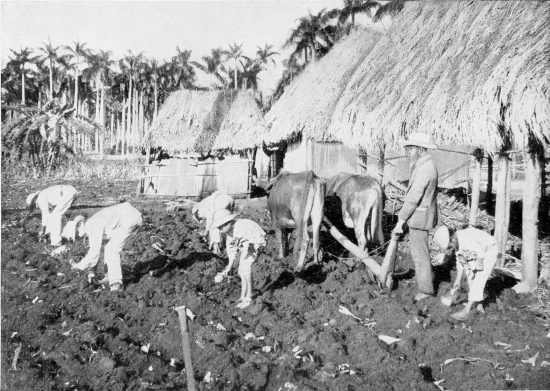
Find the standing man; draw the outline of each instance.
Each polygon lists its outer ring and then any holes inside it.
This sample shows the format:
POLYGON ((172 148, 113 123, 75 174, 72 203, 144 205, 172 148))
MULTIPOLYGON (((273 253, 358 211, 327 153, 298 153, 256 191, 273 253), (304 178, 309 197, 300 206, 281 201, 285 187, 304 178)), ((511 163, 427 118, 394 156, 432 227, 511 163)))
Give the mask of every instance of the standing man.
POLYGON ((428 231, 434 228, 438 223, 439 219, 437 201, 438 172, 431 155, 427 154, 427 149, 437 149, 436 145, 432 144, 430 135, 421 133, 412 133, 404 146, 409 157, 412 171, 404 203, 398 217, 399 219, 393 231, 396 234, 402 234, 406 223, 409 228, 409 239, 411 255, 415 266, 415 273, 419 291, 415 297, 415 301, 419 301, 434 295, 432 268, 428 245, 428 231))
POLYGON ((32 213, 37 206, 41 211, 42 216, 41 227, 38 235, 41 237, 49 233, 51 245, 56 247, 61 245, 62 241, 61 235, 62 227, 62 220, 64 215, 74 202, 79 194, 75 187, 68 185, 54 185, 43 190, 32 193, 26 198, 26 205, 32 213))
POLYGON ((126 240, 135 228, 142 225, 142 214, 129 203, 125 202, 105 208, 99 211, 86 221, 79 215, 75 220, 79 222, 75 224, 73 222, 67 223, 77 232, 67 233, 63 233, 68 237, 75 237, 76 233, 79 237, 88 236, 90 247, 85 257, 78 263, 71 261, 72 268, 80 270, 84 270, 95 267, 99 260, 102 242, 104 237, 110 240, 105 246, 104 255, 104 261, 108 268, 107 277, 111 291, 116 291, 122 289, 122 275, 120 259, 120 254, 126 240))

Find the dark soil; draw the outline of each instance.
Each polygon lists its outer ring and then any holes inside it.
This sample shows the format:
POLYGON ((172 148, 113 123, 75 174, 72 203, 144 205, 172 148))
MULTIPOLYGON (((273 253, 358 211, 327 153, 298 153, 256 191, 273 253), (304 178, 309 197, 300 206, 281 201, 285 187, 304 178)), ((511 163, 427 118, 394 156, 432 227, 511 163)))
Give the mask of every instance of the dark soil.
MULTIPOLYGON (((122 257, 125 291, 112 293, 88 281, 86 273, 71 271, 68 259, 79 260, 88 250, 84 241, 69 245, 69 252, 55 258, 48 255, 48 246, 38 242, 39 214, 25 220, 24 200, 27 193, 47 186, 41 181, 15 182, 3 181, 2 186, 2 292, 2 390, 176 390, 187 389, 179 322, 174 307, 185 305, 196 315, 190 326, 194 378, 200 390, 437 390, 434 380, 444 389, 550 389, 550 354, 549 321, 529 312, 530 296, 517 296, 510 288, 513 283, 497 278, 490 281, 485 315, 475 314, 466 322, 452 322, 448 316, 459 307, 445 308, 436 297, 420 303, 412 303, 416 290, 412 271, 399 281, 393 291, 383 290, 369 280, 364 266, 351 260, 339 260, 332 255, 346 255, 324 234, 324 263, 310 266, 299 275, 293 275, 293 259, 277 260, 275 235, 268 225, 264 198, 238 201, 244 216, 259 222, 268 231, 268 248, 253 266, 255 303, 244 311, 234 308, 241 289, 235 272, 230 280, 216 285, 213 276, 224 268, 226 259, 211 255, 187 209, 168 213, 162 200, 135 197, 135 184, 74 183, 83 193, 69 215, 92 214, 101 208, 127 199, 144 214, 144 224, 127 242, 122 257), (390 346, 378 339, 379 334, 401 339, 390 346), (11 369, 16 348, 21 347, 16 371, 11 369), (341 305, 361 319, 338 312, 341 305), (153 242, 162 244, 165 256, 152 247, 153 242), (538 355, 532 364, 523 361, 538 355)), ((447 289, 455 271, 449 267, 436 270, 439 297, 447 289)), ((400 264, 408 268, 411 264, 406 241, 400 245, 400 264)))

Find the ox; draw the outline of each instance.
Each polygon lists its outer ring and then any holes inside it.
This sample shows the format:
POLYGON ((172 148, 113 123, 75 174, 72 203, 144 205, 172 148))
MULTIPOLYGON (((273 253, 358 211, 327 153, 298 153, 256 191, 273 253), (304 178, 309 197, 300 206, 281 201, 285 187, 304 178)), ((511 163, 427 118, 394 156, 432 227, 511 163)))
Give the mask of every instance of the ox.
POLYGON ((310 171, 296 173, 282 172, 265 188, 269 193, 267 203, 270 216, 279 241, 279 257, 284 258, 287 254, 289 229, 296 229, 296 238, 294 246, 293 257, 298 260, 295 268, 296 272, 302 271, 304 265, 309 242, 308 223, 311 219, 313 246, 313 262, 318 262, 322 259, 319 250, 319 237, 323 214, 325 191, 325 182, 310 171))
POLYGON ((329 179, 327 186, 327 202, 334 197, 337 197, 341 203, 341 216, 346 227, 354 229, 359 248, 364 251, 368 243, 372 243, 374 234, 381 245, 384 241, 382 228, 383 194, 382 188, 379 182, 375 179, 369 176, 349 174, 350 173, 340 173, 329 179), (370 225, 366 224, 370 215, 370 225))

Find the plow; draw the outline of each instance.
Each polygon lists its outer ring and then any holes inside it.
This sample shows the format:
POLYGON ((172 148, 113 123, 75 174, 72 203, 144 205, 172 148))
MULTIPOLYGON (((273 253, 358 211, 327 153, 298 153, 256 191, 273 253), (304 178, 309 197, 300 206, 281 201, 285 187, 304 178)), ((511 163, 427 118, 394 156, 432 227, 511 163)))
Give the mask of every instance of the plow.
POLYGON ((383 262, 380 264, 365 251, 361 249, 340 232, 325 216, 323 222, 328 230, 332 237, 336 240, 366 266, 374 275, 380 285, 391 289, 393 285, 393 272, 395 264, 395 260, 397 255, 398 241, 398 235, 392 234, 383 262))

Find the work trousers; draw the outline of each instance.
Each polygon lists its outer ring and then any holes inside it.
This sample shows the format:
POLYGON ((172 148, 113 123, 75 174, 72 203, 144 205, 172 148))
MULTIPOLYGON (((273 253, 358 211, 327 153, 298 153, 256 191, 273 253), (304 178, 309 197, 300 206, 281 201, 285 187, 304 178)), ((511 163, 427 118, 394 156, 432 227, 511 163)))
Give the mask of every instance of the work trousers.
POLYGON ((50 213, 49 208, 46 207, 42 210, 41 208, 42 216, 42 224, 45 228, 45 233, 49 233, 52 246, 56 246, 61 245, 62 240, 61 236, 62 228, 62 220, 64 215, 71 206, 75 198, 75 194, 71 193, 64 195, 59 199, 57 204, 50 213))
MULTIPOLYGON (((486 251, 483 263, 483 270, 476 271, 475 273, 470 271, 466 272, 469 290, 468 297, 469 301, 481 302, 484 298, 484 291, 486 283, 492 272, 497 261, 498 250, 496 244, 486 251)), ((464 266, 461 262, 457 262, 457 272, 460 272, 460 268, 464 268, 464 266)))
POLYGON ((130 228, 118 226, 112 233, 109 242, 105 245, 104 254, 104 258, 107 269, 107 276, 109 280, 109 284, 112 285, 116 283, 122 283, 122 275, 120 254, 123 248, 125 242, 133 230, 134 227, 130 228))
POLYGON ((415 268, 415 273, 419 291, 426 294, 433 295, 434 293, 432 268, 428 244, 428 231, 409 228, 409 234, 410 250, 415 268))

